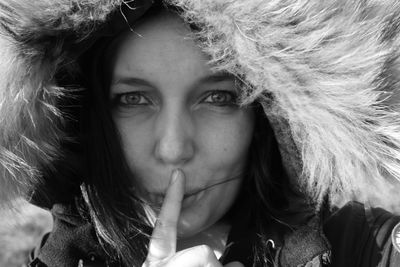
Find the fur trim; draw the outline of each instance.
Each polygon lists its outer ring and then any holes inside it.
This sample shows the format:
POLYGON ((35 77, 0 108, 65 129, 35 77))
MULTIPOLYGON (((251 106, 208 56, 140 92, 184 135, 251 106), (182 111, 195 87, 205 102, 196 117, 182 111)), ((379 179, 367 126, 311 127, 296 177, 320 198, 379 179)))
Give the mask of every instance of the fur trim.
POLYGON ((199 37, 204 50, 212 56, 212 63, 219 69, 224 69, 243 77, 248 85, 243 102, 248 103, 257 100, 262 102, 267 116, 272 124, 281 149, 283 159, 294 184, 298 185, 319 206, 327 194, 334 203, 355 198, 364 201, 370 200, 376 205, 384 204, 388 208, 398 207, 399 199, 395 189, 399 187, 400 171, 400 133, 399 114, 396 106, 389 106, 384 98, 398 97, 398 77, 392 74, 398 72, 399 20, 400 4, 395 1, 364 1, 346 0, 324 1, 315 0, 275 1, 217 1, 213 0, 199 1, 176 0, 172 2, 184 6, 186 19, 205 26, 199 37))
MULTIPOLYGON (((115 0, 70 1, 60 0, 39 0, 34 2, 14 0, 0 0, 0 70, 0 137, 0 203, 5 202, 16 195, 25 194, 28 190, 41 176, 40 170, 41 166, 48 165, 61 154, 59 145, 65 137, 63 133, 63 116, 56 106, 62 97, 68 97, 70 89, 62 88, 55 83, 55 74, 64 66, 70 64, 83 48, 91 44, 84 41, 93 33, 104 26, 104 22, 115 10, 120 8, 121 1, 115 0)), ((138 4, 145 2, 137 0, 138 4)))
POLYGON ((1 191, 0 198, 3 202, 17 194, 23 194, 40 176, 40 166, 51 164, 52 160, 59 154, 59 144, 63 137, 62 115, 56 107, 57 102, 63 95, 64 88, 58 87, 55 83, 55 73, 66 61, 68 57, 63 49, 67 39, 72 38, 74 44, 89 34, 97 24, 105 20, 106 16, 115 8, 115 1, 65 1, 41 0, 32 2, 13 0, 0 0, 0 66, 0 115, 0 155, 1 191))
MULTIPOLYGON (((397 193, 400 176, 400 116, 396 100, 398 96, 400 4, 394 0, 274 0, 270 1, 254 0, 170 0, 169 2, 183 8, 185 19, 203 26, 203 31, 196 36, 200 45, 212 58, 211 63, 215 68, 232 72, 242 79, 247 86, 243 89, 243 104, 261 101, 276 134, 284 162, 293 184, 309 196, 317 209, 326 195, 334 202, 357 198, 393 210, 400 197, 397 193)), ((101 25, 112 11, 131 1, 115 0, 46 0, 37 0, 33 3, 15 0, 0 0, 1 44, 0 102, 1 121, 0 162, 3 182, 28 181, 41 175, 36 172, 55 157, 62 134, 62 116, 55 107, 58 98, 63 96, 64 89, 57 87, 54 81, 54 73, 72 57, 68 53, 101 25)))

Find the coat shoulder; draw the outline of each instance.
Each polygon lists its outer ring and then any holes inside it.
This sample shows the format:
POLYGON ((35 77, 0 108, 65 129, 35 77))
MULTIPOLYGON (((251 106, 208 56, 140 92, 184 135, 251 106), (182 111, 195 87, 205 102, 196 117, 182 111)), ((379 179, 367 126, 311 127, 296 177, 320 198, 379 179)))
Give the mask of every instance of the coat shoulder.
POLYGON ((400 266, 400 252, 394 248, 391 237, 394 227, 400 223, 400 216, 397 216, 381 208, 375 208, 367 207, 360 203, 356 202, 350 202, 343 207, 334 211, 324 222, 324 231, 332 247, 332 254, 333 266, 400 266))
POLYGON ((76 208, 76 205, 68 204, 55 204, 51 210, 54 222, 52 231, 44 236, 40 245, 36 250, 32 258, 31 266, 58 266, 62 267, 79 266, 119 266, 114 263, 108 258, 106 253, 100 244, 91 221, 76 208))

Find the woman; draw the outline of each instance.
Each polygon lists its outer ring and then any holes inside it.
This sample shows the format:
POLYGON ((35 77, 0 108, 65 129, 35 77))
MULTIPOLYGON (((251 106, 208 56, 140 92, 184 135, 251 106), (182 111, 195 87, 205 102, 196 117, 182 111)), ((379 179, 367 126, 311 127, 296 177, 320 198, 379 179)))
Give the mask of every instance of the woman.
POLYGON ((388 207, 398 204, 397 193, 385 204, 385 197, 397 187, 400 169, 398 160, 399 142, 396 107, 398 14, 397 2, 349 1, 170 1, 168 7, 149 1, 38 1, 32 4, 13 0, 1 4, 3 54, 2 91, 2 144, 1 159, 5 182, 19 180, 34 204, 51 209, 55 219, 53 231, 45 236, 32 258, 31 266, 259 266, 398 266, 400 258, 390 234, 400 219, 387 212, 352 202, 339 209, 335 207, 357 196, 358 200, 388 207))

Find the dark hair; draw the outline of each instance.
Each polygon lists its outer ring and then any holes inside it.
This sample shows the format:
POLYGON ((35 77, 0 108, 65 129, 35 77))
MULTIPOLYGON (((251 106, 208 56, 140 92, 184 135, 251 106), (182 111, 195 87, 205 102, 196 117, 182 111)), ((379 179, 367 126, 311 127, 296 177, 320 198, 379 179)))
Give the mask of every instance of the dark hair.
POLYGON ((82 59, 82 65, 88 81, 86 94, 83 99, 81 123, 82 139, 85 148, 84 152, 87 164, 86 175, 81 188, 84 199, 95 227, 96 232, 106 251, 113 257, 117 255, 126 266, 133 265, 141 265, 146 255, 146 247, 151 231, 141 200, 135 196, 134 190, 135 186, 122 151, 120 140, 109 109, 110 104, 107 90, 108 82, 105 78, 105 69, 101 67, 104 59, 102 53, 109 47, 111 40, 100 40, 82 59))
MULTIPOLYGON (((113 121, 110 109, 108 76, 105 67, 105 51, 109 51, 114 39, 103 39, 98 41, 80 60, 82 71, 81 83, 87 88, 83 95, 80 115, 78 119, 80 126, 80 143, 83 147, 84 162, 87 166, 83 170, 83 180, 81 191, 100 241, 110 256, 128 266, 140 266, 146 257, 148 240, 152 230, 146 216, 142 201, 136 197, 134 190, 135 186, 134 181, 123 154, 120 138, 113 121)), ((265 249, 267 245, 262 238, 264 233, 265 221, 274 218, 279 218, 287 203, 285 198, 282 194, 284 188, 287 184, 276 140, 261 105, 255 102, 254 107, 256 115, 255 133, 251 144, 246 179, 242 194, 252 213, 257 230, 261 237, 255 245, 257 262, 265 262, 268 256, 265 249)), ((151 16, 160 11, 158 7, 150 11, 151 16)))

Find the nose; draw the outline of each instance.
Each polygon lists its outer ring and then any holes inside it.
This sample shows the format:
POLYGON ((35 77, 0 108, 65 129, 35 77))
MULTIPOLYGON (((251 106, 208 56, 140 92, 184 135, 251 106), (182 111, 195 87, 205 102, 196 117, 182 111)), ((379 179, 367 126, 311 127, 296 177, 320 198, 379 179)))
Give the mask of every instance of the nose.
POLYGON ((176 106, 169 109, 165 109, 158 117, 155 128, 156 137, 155 152, 156 159, 164 164, 178 166, 185 164, 193 158, 195 152, 195 148, 193 136, 193 123, 188 112, 183 109, 178 109, 176 106))

